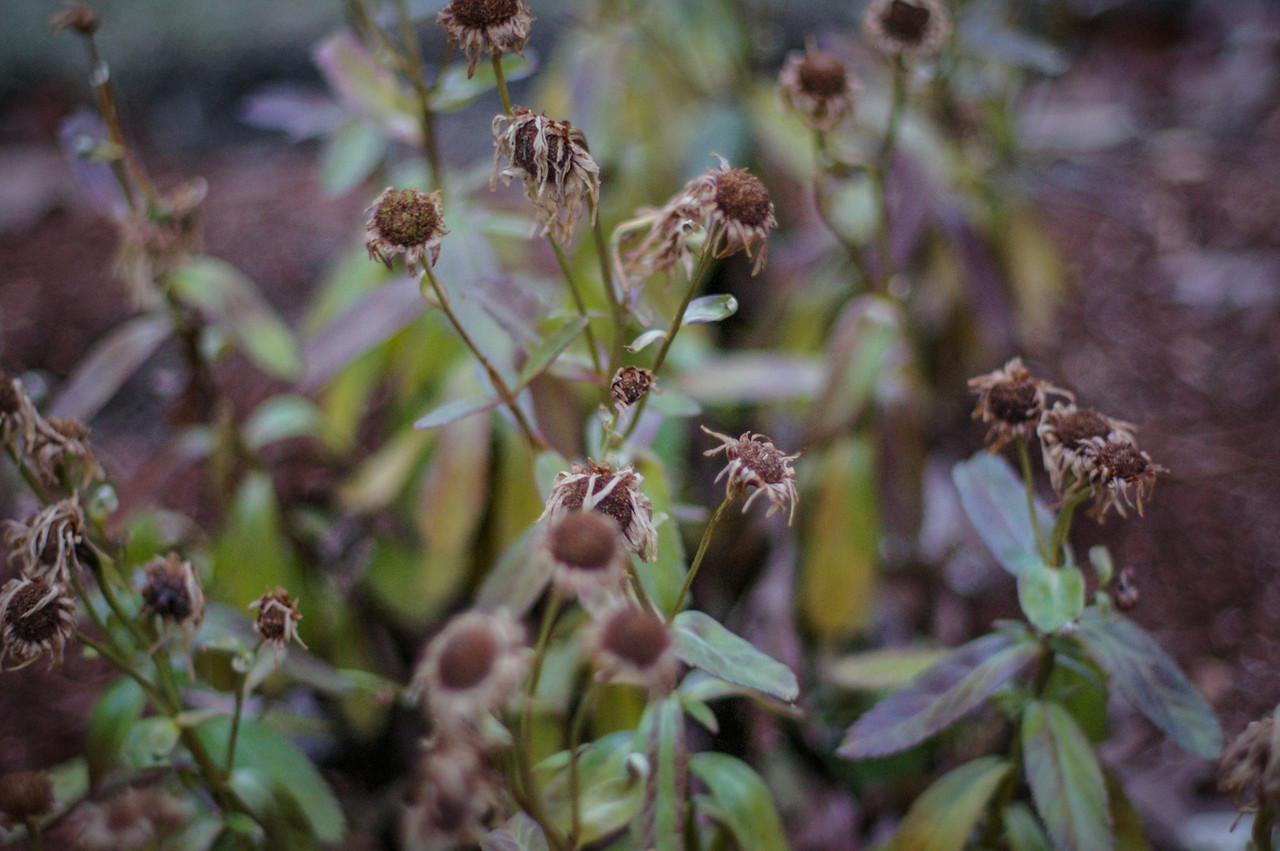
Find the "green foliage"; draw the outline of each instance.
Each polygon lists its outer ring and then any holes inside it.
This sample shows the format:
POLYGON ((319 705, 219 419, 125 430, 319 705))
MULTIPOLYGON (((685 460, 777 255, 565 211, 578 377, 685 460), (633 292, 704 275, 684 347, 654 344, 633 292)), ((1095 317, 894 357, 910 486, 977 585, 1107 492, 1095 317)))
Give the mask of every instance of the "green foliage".
POLYGON ((934 782, 912 805, 889 846, 892 851, 960 851, 967 846, 969 837, 998 786, 1005 781, 1013 766, 1005 761, 993 756, 978 759, 962 765, 934 782))

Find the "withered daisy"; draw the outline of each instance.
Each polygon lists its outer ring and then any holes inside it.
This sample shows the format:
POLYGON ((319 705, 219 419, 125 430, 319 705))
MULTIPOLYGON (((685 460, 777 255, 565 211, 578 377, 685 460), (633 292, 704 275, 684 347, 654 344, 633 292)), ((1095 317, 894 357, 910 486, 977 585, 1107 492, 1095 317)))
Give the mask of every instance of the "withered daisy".
POLYGON ((154 305, 161 289, 155 284, 186 261, 202 245, 203 205, 209 186, 203 179, 196 179, 183 184, 118 222, 119 247, 115 261, 115 275, 127 285, 135 305, 142 307, 154 305))
POLYGON ((418 263, 422 262, 424 256, 429 256, 431 266, 438 260, 442 236, 449 232, 445 230, 440 191, 425 193, 412 188, 399 190, 388 186, 367 210, 371 215, 366 227, 366 246, 370 259, 377 259, 391 269, 391 259, 397 254, 404 253, 406 266, 410 274, 416 274, 418 263))
POLYGON ((40 478, 48 485, 56 485, 62 474, 82 488, 105 476, 89 441, 90 429, 82 422, 73 418, 51 417, 37 419, 34 425, 34 437, 26 450, 40 478))
POLYGON ((64 585, 50 582, 38 577, 24 576, 7 582, 0 593, 0 671, 4 668, 4 659, 10 659, 12 671, 25 667, 43 655, 50 655, 50 668, 62 664, 65 645, 76 629, 75 601, 64 585))
POLYGON ((634 366, 627 366, 618 370, 611 382, 610 389, 611 397, 617 410, 622 411, 639 401, 650 390, 654 383, 655 377, 652 371, 634 366))
POLYGON ((1280 753, 1276 753, 1275 714, 1249 724, 1222 753, 1218 765, 1219 788, 1231 795, 1237 806, 1243 811, 1254 809, 1261 799, 1273 809, 1280 807, 1280 753))
POLYGON ((732 498, 736 490, 755 489, 743 504, 743 513, 763 493, 771 504, 766 516, 770 516, 776 511, 784 511, 788 516, 788 523, 792 522, 797 495, 794 470, 791 463, 802 453, 785 454, 763 435, 746 432, 736 439, 701 426, 703 432, 722 441, 720 445, 704 452, 707 457, 723 451, 728 462, 715 481, 727 476, 726 487, 726 498, 732 498))
POLYGON ((40 419, 31 401, 23 388, 20 380, 0 370, 0 445, 9 447, 19 454, 25 452, 24 447, 31 444, 35 436, 35 424, 40 419))
POLYGON ((569 243, 587 200, 591 199, 593 224, 600 186, 599 168, 589 153, 584 135, 567 121, 557 121, 523 107, 516 107, 511 115, 497 115, 492 123, 495 143, 494 168, 490 184, 493 189, 501 176, 506 184, 513 177, 521 177, 526 195, 538 212, 543 224, 542 234, 550 233, 561 245, 569 243))
POLYGON ((417 781, 413 786, 404 816, 404 828, 411 847, 448 848, 473 846, 483 838, 493 817, 502 810, 502 780, 487 754, 465 741, 450 737, 436 736, 427 746, 417 770, 417 781))
POLYGON ((553 566, 552 583, 558 593, 566 597, 591 597, 605 599, 620 592, 626 579, 628 561, 620 530, 613 520, 599 512, 578 510, 564 513, 548 525, 543 544, 553 566))
POLYGON ((694 269, 694 254, 688 243, 689 237, 700 230, 701 208, 692 197, 682 192, 661 209, 641 208, 635 218, 623 222, 616 226, 610 238, 610 251, 612 262, 623 288, 628 291, 635 290, 656 274, 668 272, 678 264, 682 266, 687 277, 691 277, 694 269))
POLYGON ((437 15, 437 22, 446 30, 449 42, 458 45, 468 57, 467 76, 471 78, 483 51, 495 56, 510 52, 523 55, 523 49, 529 39, 533 18, 526 0, 451 0, 437 15))
POLYGON ((769 192, 760 180, 744 168, 731 168, 725 157, 715 154, 720 166, 686 184, 684 195, 687 201, 682 200, 676 205, 683 207, 687 202, 695 209, 701 226, 709 233, 719 228, 723 229, 723 244, 715 257, 722 258, 742 251, 751 259, 753 247, 759 243, 751 274, 756 274, 766 265, 768 232, 777 224, 769 192))
POLYGON ((643 478, 630 464, 615 471, 608 464, 589 461, 586 465, 574 461, 569 471, 557 473, 545 509, 539 520, 550 518, 552 522, 570 511, 593 510, 612 518, 617 524, 629 548, 645 561, 650 561, 655 557, 657 535, 652 518, 653 510, 651 501, 639 489, 643 478))
POLYGON ((1092 440, 1135 442, 1134 425, 1111 418, 1091 409, 1079 407, 1073 403, 1058 402, 1041 416, 1036 432, 1040 440, 1044 465, 1049 474, 1054 491, 1060 495, 1086 484, 1089 478, 1086 450, 1092 440))
POLYGON ((1164 468, 1154 464, 1147 453, 1139 450, 1132 441, 1121 439, 1093 438, 1084 445, 1082 464, 1095 501, 1089 513, 1101 522, 1108 511, 1114 507, 1121 517, 1126 516, 1125 506, 1135 507, 1141 517, 1143 511, 1143 503, 1154 487, 1159 472, 1165 472, 1164 468))
POLYGON ((597 679, 608 682, 620 682, 644 686, 653 692, 666 692, 672 688, 679 672, 679 662, 674 652, 674 637, 669 624, 658 612, 647 606, 628 604, 618 607, 590 627, 585 640, 597 672, 597 679))
POLYGON ((946 8, 937 0, 871 0, 866 9, 862 23, 864 36, 879 51, 890 56, 926 56, 939 52, 949 34, 950 20, 946 8))
POLYGON ((430 718, 443 729, 450 731, 478 726, 482 715, 498 709, 516 692, 527 668, 523 628, 503 613, 491 614, 473 611, 454 616, 428 644, 425 654, 414 675, 413 691, 424 695, 426 709, 430 718))
POLYGON ((100 804, 90 803, 76 809, 79 826, 76 847, 82 851, 140 851, 161 846, 163 840, 175 836, 191 819, 191 813, 184 801, 155 786, 139 787, 129 786, 116 793, 109 801, 100 804))
POLYGON ((145 615, 154 615, 158 621, 167 621, 181 628, 198 627, 205 613, 205 602, 203 593, 192 565, 172 553, 167 556, 154 558, 144 569, 144 578, 141 593, 144 603, 141 611, 145 615))
POLYGON ((290 640, 296 641, 302 647, 307 648, 298 632, 298 623, 303 616, 287 590, 283 588, 277 588, 250 604, 250 609, 257 609, 257 617, 254 624, 254 630, 263 641, 273 645, 277 656, 290 640))
POLYGON ((1035 379, 1016 356, 998 370, 969 380, 968 385, 979 397, 972 417, 992 424, 985 438, 989 450, 995 452, 1016 439, 1028 439, 1034 434, 1047 403, 1047 395, 1052 393, 1071 398, 1071 394, 1041 379, 1035 379))
POLYGON ((64 583, 70 581, 70 571, 79 568, 80 556, 86 546, 84 538, 84 516, 77 498, 73 496, 45 507, 23 523, 12 521, 4 522, 4 540, 10 551, 10 562, 16 562, 25 574, 57 583, 64 583))
POLYGON ((843 61, 832 55, 809 47, 803 52, 794 52, 789 55, 779 75, 779 92, 785 106, 804 118, 809 127, 819 130, 831 130, 852 112, 857 91, 843 61))
POLYGON ((51 812, 54 805, 54 791, 52 781, 48 774, 42 771, 20 771, 0 775, 0 826, 10 830, 15 825, 24 823, 29 819, 37 819, 51 812))

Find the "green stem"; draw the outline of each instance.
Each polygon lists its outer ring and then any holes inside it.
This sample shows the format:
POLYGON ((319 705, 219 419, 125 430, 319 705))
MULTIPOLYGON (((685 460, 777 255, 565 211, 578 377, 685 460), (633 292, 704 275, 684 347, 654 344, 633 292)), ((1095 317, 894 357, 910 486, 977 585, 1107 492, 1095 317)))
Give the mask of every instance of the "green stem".
POLYGON ((1061 566, 1063 562, 1065 543, 1069 534, 1074 510, 1090 493, 1088 489, 1081 489, 1069 495, 1062 506, 1051 532, 1048 553, 1048 564, 1053 567, 1061 566))
POLYGON ((78 629, 75 633, 76 640, 95 651, 98 655, 107 660, 116 668, 139 684, 144 692, 157 708, 169 715, 175 714, 167 696, 161 692, 111 644, 97 641, 82 631, 78 629))
POLYGON ((608 372, 605 379, 610 379, 622 365, 625 333, 625 317, 620 299, 615 287, 609 255, 597 204, 592 200, 592 220, 593 240, 599 264, 602 284, 608 303, 614 330, 608 372))
POLYGON ((1260 798, 1254 818, 1251 833, 1251 840, 1254 851, 1272 851, 1273 847, 1272 838, 1276 814, 1273 808, 1264 800, 1260 798))
POLYGON ((495 52, 491 57, 495 78, 505 114, 511 115, 513 111, 512 105, 501 63, 501 54, 495 52))
POLYGON ((679 593, 668 615, 668 621, 672 620, 679 612, 683 603, 691 588, 708 546, 715 528, 736 494, 736 490, 722 501, 710 519, 705 529, 697 551, 688 571, 679 593))
POLYGON ((49 505, 52 501, 45 492, 44 487, 38 478, 18 454, 15 447, 11 444, 6 447, 10 457, 28 486, 43 505, 49 505))
POLYGON ((828 165, 829 159, 826 132, 815 128, 813 134, 815 163, 816 169, 813 182, 813 193, 815 209, 820 221, 834 237, 846 253, 865 286, 874 281, 866 264, 861 247, 843 233, 831 217, 828 197, 822 186, 822 177, 827 176, 836 177, 828 165))
POLYGON ((889 282, 893 275, 890 238, 890 217, 888 201, 888 186, 889 168, 896 144, 902 114, 906 99, 906 70, 902 57, 895 59, 892 101, 885 134, 877 151, 872 172, 880 214, 879 226, 877 230, 877 252, 879 256, 880 292, 887 292, 889 282))
POLYGON ((433 186, 438 189, 443 188, 441 176, 441 167, 438 147, 434 130, 434 116, 431 108, 428 88, 422 74, 422 60, 414 27, 408 11, 406 0, 396 0, 397 14, 408 67, 406 73, 418 99, 419 113, 419 120, 424 152, 430 173, 433 186))
POLYGON ((581 736, 589 710, 594 706, 599 690, 598 682, 592 680, 575 710, 570 729, 569 752, 569 791, 571 811, 571 824, 568 840, 569 849, 573 849, 577 847, 581 829, 581 814, 579 765, 581 736))
POLYGON ((483 353, 465 329, 452 309, 447 293, 434 274, 430 266, 425 264, 424 278, 430 285, 442 310, 464 343, 484 368, 495 388, 512 413, 528 444, 533 447, 541 450, 550 448, 545 440, 535 432, 517 403, 515 395, 496 368, 483 353))
POLYGON ((547 813, 533 767, 532 726, 533 722, 533 707, 549 640, 556 620, 564 603, 560 595, 552 594, 547 602, 534 652, 521 713, 519 737, 516 753, 518 768, 529 815, 541 826, 551 848, 561 851, 569 851, 568 841, 560 832, 547 813))
POLYGON ((579 313, 588 322, 584 330, 589 349, 591 359, 595 372, 607 380, 608 376, 604 375, 598 352, 598 345, 590 324, 590 318, 586 309, 581 293, 563 250, 557 240, 548 234, 548 240, 552 246, 558 262, 569 288, 572 298, 579 313))
POLYGON ((39 822, 37 818, 33 816, 27 816, 24 820, 31 846, 32 851, 43 851, 43 842, 41 830, 39 822))
POLYGON ((1018 449, 1022 475, 1024 480, 1027 506, 1031 525, 1034 531, 1038 551, 1042 559, 1048 562, 1049 557, 1036 508, 1034 489, 1034 481, 1026 437, 1018 440, 1018 449))

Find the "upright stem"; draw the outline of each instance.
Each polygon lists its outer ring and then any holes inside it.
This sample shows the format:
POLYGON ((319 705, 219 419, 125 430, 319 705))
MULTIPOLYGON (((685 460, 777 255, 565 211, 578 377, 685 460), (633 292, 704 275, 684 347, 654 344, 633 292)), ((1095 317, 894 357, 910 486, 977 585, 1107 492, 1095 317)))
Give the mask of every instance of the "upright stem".
POLYGON ((533 767, 532 735, 533 707, 540 675, 551 633, 563 603, 559 595, 553 594, 547 603, 534 652, 521 713, 519 739, 516 750, 516 757, 528 814, 541 826, 550 846, 559 851, 571 851, 571 847, 546 812, 541 792, 533 767))
POLYGON ((880 290, 885 293, 893 273, 891 251, 890 228, 890 216, 888 200, 889 169, 891 164, 906 97, 906 67, 901 57, 896 57, 895 62, 892 100, 885 134, 877 151, 873 175, 881 220, 877 231, 877 252, 879 256, 880 290))
POLYGON ((679 593, 668 615, 668 621, 672 620, 680 611, 684 601, 690 590, 711 539, 713 532, 737 491, 726 496, 720 504, 710 519, 705 529, 694 558, 691 564, 679 593))
POLYGON ((625 317, 618 293, 615 287, 609 255, 597 204, 592 200, 592 227, 594 244, 600 267, 602 285, 607 299, 614 327, 613 340, 610 350, 609 368, 605 379, 609 378, 620 368, 623 357, 623 350, 625 330, 625 317))
POLYGON ((576 849, 581 829, 581 804, 580 799, 579 752, 583 728, 590 709, 594 706, 599 690, 598 682, 592 680, 576 708, 571 722, 569 746, 569 789, 571 813, 571 824, 568 840, 569 849, 576 849))
POLYGON ((411 67, 407 69, 407 75, 415 91, 419 104, 419 120, 424 150, 433 186, 438 189, 443 188, 439 152, 434 130, 434 116, 431 108, 428 88, 422 76, 422 60, 415 30, 407 6, 406 0, 396 0, 396 5, 402 41, 405 49, 407 62, 411 67))
POLYGON ((1031 524, 1034 531, 1038 551, 1042 559, 1048 563, 1050 554, 1046 548, 1043 532, 1040 525, 1035 503, 1034 482, 1026 437, 1018 439, 1018 448, 1022 474, 1024 479, 1027 505, 1031 524))
POLYGON ((827 164, 830 158, 827 147, 826 131, 815 129, 813 133, 815 157, 815 172, 813 182, 814 206, 819 219, 841 246, 858 272, 864 286, 869 286, 874 280, 866 264, 862 248, 844 234, 836 225, 829 211, 829 200, 822 184, 824 175, 829 175, 831 171, 827 164))
POLYGON ((1048 556, 1047 563, 1054 568, 1063 564, 1065 543, 1070 530, 1074 510, 1089 494, 1089 489, 1082 489, 1068 496, 1061 508, 1052 530, 1048 548, 1048 556))
POLYGON ((501 65, 501 54, 495 53, 491 55, 492 66, 494 70, 497 86, 502 102, 504 113, 508 115, 512 114, 513 110, 504 72, 501 65))
POLYGON ((43 843, 41 830, 39 822, 37 818, 33 816, 27 816, 24 820, 31 846, 32 851, 43 851, 43 843))
POLYGON ((1251 832, 1251 839, 1254 851, 1273 851, 1272 835, 1275 824, 1276 813, 1272 806, 1260 797, 1257 810, 1255 814, 1251 832))
POLYGON ((557 240, 548 234, 548 240, 552 246, 578 312, 588 322, 584 329, 594 370, 607 380, 608 376, 603 373, 598 351, 598 345, 590 324, 590 318, 587 312, 581 293, 563 250, 557 240))

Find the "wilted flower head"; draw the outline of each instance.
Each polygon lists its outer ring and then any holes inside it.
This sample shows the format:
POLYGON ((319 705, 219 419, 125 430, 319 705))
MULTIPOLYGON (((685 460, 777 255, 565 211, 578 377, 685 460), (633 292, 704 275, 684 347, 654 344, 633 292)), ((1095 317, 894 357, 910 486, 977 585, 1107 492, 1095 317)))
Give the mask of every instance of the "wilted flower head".
POLYGON ((74 633, 76 624, 74 600, 64 585, 50 582, 38 577, 23 576, 5 583, 0 593, 0 671, 6 658, 12 663, 11 670, 21 669, 47 653, 50 657, 50 668, 62 664, 65 644, 74 633))
POLYGON ((618 370, 613 379, 610 387, 611 397, 617 410, 622 411, 634 404, 648 392, 653 385, 655 377, 652 371, 634 366, 627 366, 618 370))
POLYGON ((658 692, 667 691, 674 685, 680 665, 674 653, 674 638, 669 624, 658 612, 647 606, 628 604, 619 606, 590 628, 586 641, 600 680, 622 682, 641 685, 658 692))
POLYGON ((1252 804, 1266 803, 1273 811, 1280 808, 1280 740, 1277 735, 1279 731, 1274 715, 1251 723, 1223 752, 1219 762, 1219 788, 1231 794, 1238 807, 1246 810, 1252 804))
POLYGON ((178 187, 142 210, 119 222, 120 244, 116 259, 116 274, 128 287, 137 306, 148 306, 155 302, 158 291, 157 282, 184 263, 201 246, 204 202, 209 185, 202 179, 195 179, 178 187))
POLYGON ((513 177, 521 177, 526 195, 534 205, 543 223, 542 233, 549 233, 563 245, 570 241, 587 199, 591 199, 593 224, 599 196, 599 168, 589 153, 584 135, 566 121, 557 121, 523 107, 516 107, 511 115, 497 115, 492 123, 495 145, 494 168, 490 186, 494 187, 499 176, 507 182, 513 177), (506 168, 501 167, 504 160, 509 164, 506 168))
POLYGON ((468 77, 472 76, 483 51, 495 56, 508 52, 514 52, 523 55, 523 49, 529 38, 533 19, 526 0, 452 0, 437 14, 437 22, 445 28, 450 42, 459 46, 468 56, 468 77))
POLYGON ((1033 376, 1024 366, 1020 358, 1015 357, 998 370, 969 380, 968 384, 979 397, 972 417, 992 424, 985 438, 990 451, 996 451, 1015 439, 1028 439, 1034 434, 1047 403, 1047 394, 1054 393, 1070 398, 1070 393, 1033 376))
POLYGON ((144 569, 144 583, 140 592, 144 602, 142 612, 170 622, 182 627, 197 626, 203 618, 205 610, 204 597, 198 580, 190 562, 181 560, 176 554, 171 553, 167 556, 154 558, 144 569))
POLYGON ((569 471, 557 474, 544 511, 539 520, 549 518, 554 521, 568 512, 580 510, 594 510, 612 518, 617 524, 630 549, 647 562, 653 559, 656 548, 656 532, 652 518, 652 502, 638 489, 643 478, 630 464, 615 471, 607 464, 589 461, 587 465, 574 462, 569 471))
POLYGON ((399 190, 388 186, 367 210, 371 214, 366 227, 366 247, 371 259, 377 259, 391 269, 391 259, 397 254, 404 253, 407 270, 414 275, 425 254, 430 257, 430 264, 434 266, 439 254, 442 236, 448 233, 444 226, 440 191, 424 193, 412 188, 399 190))
POLYGON ((1122 439, 1093 438, 1086 443, 1082 452, 1082 463, 1095 500, 1089 514, 1100 521, 1113 506, 1122 517, 1126 516, 1125 506, 1135 506, 1140 516, 1143 511, 1143 503, 1154 487, 1158 473, 1166 470, 1155 464, 1147 453, 1139 450, 1133 442, 1122 439))
POLYGON ((138 851, 158 847, 160 842, 173 836, 190 821, 191 813, 181 800, 169 793, 154 787, 126 787, 104 804, 86 804, 80 811, 79 830, 76 847, 84 851, 138 851))
POLYGON ((852 112, 857 90, 847 71, 845 64, 838 57, 810 48, 802 52, 794 52, 787 59, 779 75, 779 92, 785 106, 802 116, 811 127, 821 130, 829 130, 837 125, 852 112))
POLYGON ((599 512, 578 510, 565 512, 549 524, 544 541, 544 546, 553 566, 552 580, 557 592, 566 597, 589 595, 603 598, 620 592, 627 575, 627 556, 620 530, 614 521, 599 512))
POLYGON ((708 456, 724 451, 728 462, 715 481, 726 476, 726 498, 731 498, 736 490, 754 487, 755 491, 746 500, 743 507, 744 513, 762 492, 772 504, 766 516, 778 511, 787 512, 789 524, 793 519, 796 500, 795 473, 791 463, 802 454, 785 455, 765 436, 748 432, 735 439, 702 426, 704 432, 720 440, 722 444, 703 453, 708 456))
POLYGON ((690 236, 700 230, 702 210, 692 197, 682 192, 661 209, 642 208, 636 217, 616 226, 610 238, 610 254, 619 280, 625 290, 630 291, 642 286, 651 276, 669 271, 678 263, 684 268, 686 276, 692 276, 694 268, 694 256, 688 242, 690 236))
POLYGON ((504 614, 489 614, 471 611, 454 617, 428 644, 425 654, 414 675, 414 690, 423 694, 428 715, 443 730, 478 727, 483 714, 495 711, 517 691, 526 669, 523 628, 504 614))
POLYGON ((37 419, 34 425, 34 436, 27 449, 28 456, 41 479, 48 485, 57 484, 61 475, 65 475, 74 483, 82 488, 105 476, 89 441, 89 428, 82 422, 73 418, 50 417, 37 419))
POLYGON ((20 455, 25 451, 24 447, 31 444, 35 436, 35 427, 40 418, 19 379, 8 375, 0 369, 0 446, 8 446, 20 455))
POLYGON ((71 572, 79 566, 81 556, 87 552, 84 536, 84 516, 76 496, 45 506, 24 523, 7 520, 4 525, 4 540, 10 551, 10 562, 16 562, 24 574, 45 579, 57 583, 69 582, 71 572))
POLYGON ((918 55, 925 56, 939 52, 951 28, 948 13, 939 0, 871 0, 865 11, 862 24, 864 36, 877 49, 888 56, 918 55))
POLYGON ((1093 441, 1136 443, 1134 425, 1111 418, 1091 409, 1081 408, 1073 403, 1058 402, 1042 415, 1036 430, 1040 439, 1044 465, 1049 474, 1054 491, 1060 495, 1085 485, 1090 477, 1090 456, 1087 451, 1093 441))
POLYGON ((54 803, 54 792, 51 779, 47 773, 42 771, 20 771, 0 775, 0 825, 9 830, 16 824, 21 824, 30 819, 36 819, 52 811, 54 803))
POLYGON ((751 258, 753 246, 760 244, 754 259, 752 274, 756 274, 765 266, 769 231, 777 224, 769 192, 760 180, 746 169, 731 167, 725 158, 715 154, 720 166, 691 181, 685 187, 685 196, 696 210, 699 223, 709 233, 723 227, 724 243, 715 256, 725 257, 741 251, 751 258))
POLYGON ((50 23, 55 32, 64 29, 72 29, 84 36, 91 36, 99 29, 101 22, 100 17, 96 11, 82 3, 69 3, 61 11, 54 15, 50 23))
POLYGON ((494 816, 501 811, 501 778, 484 752, 459 739, 437 736, 428 746, 417 771, 418 779, 412 791, 404 817, 404 827, 409 847, 454 848, 473 846, 481 840, 494 816))
POLYGON ((274 645, 277 653, 292 639, 306 649, 305 644, 299 636, 297 625, 302 616, 297 606, 286 589, 278 587, 251 604, 249 608, 258 610, 253 630, 266 642, 274 645))

